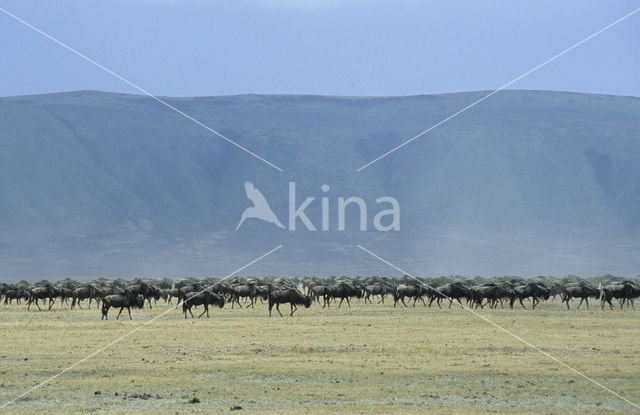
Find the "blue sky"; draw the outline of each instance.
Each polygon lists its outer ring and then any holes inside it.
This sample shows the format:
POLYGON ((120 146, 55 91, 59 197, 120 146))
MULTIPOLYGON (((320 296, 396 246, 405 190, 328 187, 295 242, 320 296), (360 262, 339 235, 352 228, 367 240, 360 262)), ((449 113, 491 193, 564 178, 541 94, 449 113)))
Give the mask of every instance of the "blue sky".
MULTIPOLYGON (((507 82, 640 6, 639 1, 438 1, 239 0, 227 1, 181 0, 37 1, 25 0, 0 0, 1 6, 158 96, 192 96, 255 93, 352 95, 411 95, 499 88, 507 82)), ((0 96, 5 96, 87 89, 134 93, 138 92, 0 12, 0 96)), ((510 87, 514 89, 541 89, 640 96, 640 48, 640 12, 510 87)))

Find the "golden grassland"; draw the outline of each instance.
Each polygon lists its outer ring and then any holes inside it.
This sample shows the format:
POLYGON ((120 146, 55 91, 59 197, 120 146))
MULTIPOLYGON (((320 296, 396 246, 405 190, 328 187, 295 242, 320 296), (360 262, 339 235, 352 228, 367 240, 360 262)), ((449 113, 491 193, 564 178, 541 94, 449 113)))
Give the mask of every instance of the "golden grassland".
MULTIPOLYGON (((406 413, 521 414, 633 413, 636 408, 461 308, 394 307, 389 304, 369 305, 356 301, 350 307, 323 309, 315 304, 309 309, 300 308, 293 318, 288 316, 288 306, 281 307, 285 318, 269 317, 264 303, 253 309, 214 309, 210 318, 184 320, 180 311, 174 310, 0 411, 13 414, 54 413, 229 413, 232 407, 243 408, 235 413, 352 413, 375 414, 406 413), (188 403, 196 396, 200 403, 188 403)), ((640 402, 640 346, 639 335, 640 310, 601 310, 592 304, 592 309, 567 310, 557 303, 542 303, 537 310, 478 310, 487 317, 635 403, 640 402)), ((166 310, 168 306, 159 304, 151 310, 133 310, 134 320, 129 320, 125 311, 118 322, 112 309, 112 320, 100 322, 100 312, 94 308, 81 310, 55 305, 51 311, 27 311, 25 305, 0 306, 0 400, 4 403, 166 310)))

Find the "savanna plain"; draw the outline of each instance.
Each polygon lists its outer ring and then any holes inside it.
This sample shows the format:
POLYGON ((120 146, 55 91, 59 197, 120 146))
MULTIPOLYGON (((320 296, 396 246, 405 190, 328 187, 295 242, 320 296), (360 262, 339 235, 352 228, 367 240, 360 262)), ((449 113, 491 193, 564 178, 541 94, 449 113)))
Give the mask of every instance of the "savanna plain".
MULTIPOLYGON (((0 410, 10 414, 57 413, 254 413, 258 414, 341 413, 383 414, 396 413, 524 414, 633 413, 638 409, 460 307, 394 307, 391 303, 369 305, 361 300, 340 308, 302 307, 290 318, 287 304, 281 307, 285 317, 269 317, 266 304, 257 304, 255 308, 213 309, 210 318, 185 319, 180 309, 170 312, 0 410)), ((481 314, 635 403, 640 403, 640 346, 639 335, 640 310, 600 309, 599 304, 591 304, 591 309, 567 310, 558 302, 549 301, 532 310, 510 309, 477 310, 481 314)), ((26 310, 26 305, 0 305, 0 393, 1 405, 170 308, 160 302, 152 309, 132 310, 133 321, 125 313, 116 321, 117 310, 110 310, 110 319, 102 322, 95 304, 89 310, 85 301, 82 311, 57 304, 49 311, 26 310)))

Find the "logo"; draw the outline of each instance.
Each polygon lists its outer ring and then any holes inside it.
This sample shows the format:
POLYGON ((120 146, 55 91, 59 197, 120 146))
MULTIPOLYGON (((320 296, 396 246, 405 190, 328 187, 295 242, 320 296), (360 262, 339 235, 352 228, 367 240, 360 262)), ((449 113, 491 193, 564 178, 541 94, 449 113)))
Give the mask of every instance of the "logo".
MULTIPOLYGON (((237 231, 246 219, 256 218, 276 225, 282 229, 287 229, 278 219, 261 192, 249 180, 245 184, 245 191, 248 198, 254 205, 244 210, 235 231, 237 231)), ((400 207, 398 202, 394 197, 385 196, 376 199, 377 205, 388 204, 390 208, 379 210, 373 218, 373 226, 378 231, 400 231, 400 207)), ((298 218, 309 232, 318 230, 305 211, 314 201, 316 197, 307 197, 300 205, 296 207, 296 182, 289 182, 289 212, 288 231, 295 231, 298 218)), ((362 198, 355 196, 337 198, 337 231, 346 231, 346 215, 347 207, 357 208, 359 215, 359 231, 366 231, 368 226, 367 205, 362 198)), ((321 231, 330 231, 330 198, 324 195, 321 199, 321 231)), ((324 183, 320 188, 323 193, 329 192, 330 186, 324 183)))
POLYGON ((253 206, 245 209, 241 216, 241 218, 236 228, 236 232, 246 219, 255 218, 274 224, 280 228, 285 229, 284 225, 280 222, 261 192, 249 181, 247 181, 244 186, 247 197, 253 204, 253 206))

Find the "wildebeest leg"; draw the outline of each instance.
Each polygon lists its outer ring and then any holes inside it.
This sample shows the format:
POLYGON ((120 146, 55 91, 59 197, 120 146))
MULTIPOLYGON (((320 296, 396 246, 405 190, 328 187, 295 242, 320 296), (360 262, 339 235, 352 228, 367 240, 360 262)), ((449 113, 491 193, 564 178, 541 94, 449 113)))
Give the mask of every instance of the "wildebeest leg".
POLYGON ((407 306, 404 300, 404 296, 402 297, 400 297, 400 299, 404 306, 407 307, 407 306))
POLYGON ((584 297, 582 297, 578 306, 576 309, 579 309, 584 300, 584 297))
POLYGON ((283 317, 283 316, 280 311, 279 308, 279 303, 276 303, 276 309, 281 317, 283 317))
POLYGON ((121 307, 116 319, 118 320, 120 315, 122 312, 124 308, 124 307, 125 306, 121 307))
POLYGON ((419 297, 420 299, 423 303, 423 304, 425 307, 426 309, 426 304, 423 297, 419 297))
POLYGON ((34 299, 36 300, 36 305, 38 308, 38 310, 42 310, 41 309, 38 303, 38 298, 34 299))
POLYGON ((150 297, 146 300, 148 300, 149 308, 152 309, 151 301, 151 297, 150 297))
POLYGON ((92 299, 90 296, 89 301, 89 307, 88 308, 90 309, 92 299))
POLYGON ((449 308, 451 308, 453 300, 452 298, 449 298, 450 303, 449 308))
POLYGON ((132 320, 131 312, 130 311, 130 307, 127 307, 128 312, 130 320, 131 318, 132 320))
POLYGON ((55 302, 52 298, 48 299, 50 300, 49 308, 47 309, 51 310, 52 306, 56 303, 55 302))
POLYGON ((344 297, 342 297, 340 302, 338 308, 340 308, 342 303, 343 303, 344 299, 344 297))
POLYGON ((519 301, 523 308, 523 309, 527 309, 526 308, 523 303, 523 298, 520 298, 519 301))
POLYGON ((294 309, 295 306, 293 302, 291 302, 290 305, 291 313, 290 311, 290 316, 293 316, 295 310, 294 309))
POLYGON ((369 297, 369 295, 368 293, 365 297, 365 304, 366 304, 368 300, 372 305, 372 303, 369 297))
POLYGON ((104 307, 103 305, 102 312, 102 319, 104 319, 108 320, 108 315, 107 315, 109 308, 110 307, 104 307))
POLYGON ((205 313, 207 314, 207 318, 209 318, 208 307, 208 305, 206 304, 204 304, 204 310, 199 316, 200 319, 205 313))
POLYGON ((350 304, 349 299, 347 296, 346 298, 348 305, 349 309, 350 308, 350 304))
POLYGON ((384 304, 384 295, 381 295, 381 300, 376 303, 379 304, 381 303, 384 304))
POLYGON ((269 314, 270 318, 271 316, 273 306, 273 303, 269 302, 269 314))

